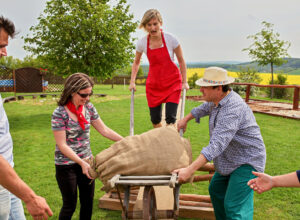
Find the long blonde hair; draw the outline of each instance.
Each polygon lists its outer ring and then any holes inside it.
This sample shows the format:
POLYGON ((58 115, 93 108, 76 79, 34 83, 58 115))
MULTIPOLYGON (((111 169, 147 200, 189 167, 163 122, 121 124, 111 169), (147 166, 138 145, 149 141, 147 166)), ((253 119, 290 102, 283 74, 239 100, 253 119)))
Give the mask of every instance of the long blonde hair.
POLYGON ((151 19, 156 18, 161 24, 161 25, 163 24, 162 17, 160 13, 157 9, 151 9, 147 10, 144 14, 140 24, 139 27, 141 29, 145 28, 146 25, 151 19))
POLYGON ((67 78, 64 85, 64 89, 62 93, 59 102, 58 100, 58 105, 63 106, 67 104, 72 97, 72 94, 77 92, 83 89, 85 89, 89 87, 93 87, 94 83, 92 79, 87 75, 83 73, 74 73, 67 78))

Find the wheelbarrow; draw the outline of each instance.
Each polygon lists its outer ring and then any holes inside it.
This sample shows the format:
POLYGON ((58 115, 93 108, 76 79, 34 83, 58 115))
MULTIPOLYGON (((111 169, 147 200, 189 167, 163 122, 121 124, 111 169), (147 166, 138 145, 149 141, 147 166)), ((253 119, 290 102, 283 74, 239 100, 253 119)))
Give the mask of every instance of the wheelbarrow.
MULTIPOLYGON (((124 176, 117 174, 109 180, 111 188, 116 188, 122 209, 122 220, 133 219, 155 220, 158 219, 177 219, 179 215, 179 201, 180 185, 177 179, 177 174, 168 175, 146 176, 124 176), (154 190, 154 186, 168 186, 173 189, 174 203, 173 210, 157 210, 155 193, 154 190), (143 199, 143 210, 129 211, 130 188, 134 186, 144 186, 143 199), (120 193, 121 186, 124 191, 124 203, 122 200, 120 193)), ((134 91, 133 89, 131 95, 130 118, 130 135, 132 136, 134 133, 134 91)), ((186 90, 184 88, 182 96, 180 118, 183 118, 184 114, 185 98, 186 94, 186 90)), ((180 136, 183 136, 183 131, 181 128, 180 132, 180 136)))
POLYGON ((148 176, 122 176, 118 174, 113 177, 109 182, 111 187, 116 187, 121 205, 122 209, 122 219, 142 219, 146 220, 165 219, 177 219, 179 212, 179 197, 180 185, 177 180, 177 174, 168 175, 148 176), (174 204, 173 210, 157 210, 155 193, 153 186, 168 186, 173 188, 174 204), (129 207, 130 189, 133 186, 144 186, 143 199, 143 210, 129 211, 129 207), (124 188, 124 202, 122 201, 120 193, 120 187, 124 188))

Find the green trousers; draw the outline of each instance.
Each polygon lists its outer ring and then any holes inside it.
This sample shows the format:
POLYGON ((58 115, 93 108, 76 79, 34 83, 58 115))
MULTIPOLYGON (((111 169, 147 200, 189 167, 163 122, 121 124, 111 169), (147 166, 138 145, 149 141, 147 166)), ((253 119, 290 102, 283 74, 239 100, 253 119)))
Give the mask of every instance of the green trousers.
POLYGON ((214 209, 215 215, 217 220, 253 220, 253 190, 246 184, 250 179, 256 178, 251 172, 256 170, 250 165, 242 165, 242 166, 233 171, 229 176, 223 176, 216 172, 213 177, 209 186, 209 191, 214 209))

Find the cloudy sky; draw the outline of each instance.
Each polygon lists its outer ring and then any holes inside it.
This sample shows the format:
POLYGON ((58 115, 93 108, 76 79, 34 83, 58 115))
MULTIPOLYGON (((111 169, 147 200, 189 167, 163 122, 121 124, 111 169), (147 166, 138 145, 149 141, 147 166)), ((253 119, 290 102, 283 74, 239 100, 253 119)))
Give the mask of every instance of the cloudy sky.
MULTIPOLYGON (((177 36, 183 49, 185 60, 189 62, 228 61, 250 61, 247 53, 241 50, 247 47, 252 43, 247 37, 260 31, 262 21, 266 21, 274 24, 274 30, 280 34, 280 39, 290 41, 291 45, 288 53, 293 57, 300 58, 300 15, 299 11, 300 5, 300 0, 289 0, 285 1, 279 0, 150 0, 127 0, 131 7, 131 11, 134 15, 136 20, 140 20, 147 9, 154 8, 158 9, 161 13, 163 18, 163 29, 177 36)), ((1 6, 0 13, 14 21, 17 29, 20 33, 15 39, 11 40, 8 50, 9 55, 22 59, 27 54, 23 49, 23 41, 20 37, 30 33, 29 28, 38 23, 37 17, 44 11, 46 0, 0 0, 1 6)), ((146 32, 138 29, 133 37, 142 37, 146 32)), ((146 62, 145 56, 142 62, 146 62)))

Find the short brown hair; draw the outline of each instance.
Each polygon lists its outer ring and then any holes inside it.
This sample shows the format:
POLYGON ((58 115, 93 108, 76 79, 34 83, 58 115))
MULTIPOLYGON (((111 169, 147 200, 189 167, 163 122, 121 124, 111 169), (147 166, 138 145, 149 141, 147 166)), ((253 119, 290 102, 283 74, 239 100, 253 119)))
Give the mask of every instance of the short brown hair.
POLYGON ((3 17, 4 16, 0 16, 0 31, 3 27, 6 33, 7 32, 10 37, 13 38, 16 34, 14 23, 8 19, 3 17))
POLYGON ((64 89, 62 93, 59 102, 58 100, 58 105, 63 106, 67 104, 72 97, 72 93, 76 93, 81 90, 89 87, 93 87, 94 85, 94 83, 92 79, 87 75, 83 73, 74 73, 67 78, 64 85, 64 89))
POLYGON ((146 25, 151 19, 156 18, 161 24, 163 23, 162 18, 160 12, 156 9, 150 9, 148 10, 147 10, 144 14, 141 22, 139 26, 140 29, 145 28, 146 25))
POLYGON ((219 88, 217 87, 222 86, 222 92, 226 92, 230 90, 230 86, 231 85, 228 84, 224 85, 213 86, 212 85, 213 89, 219 88))

